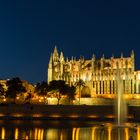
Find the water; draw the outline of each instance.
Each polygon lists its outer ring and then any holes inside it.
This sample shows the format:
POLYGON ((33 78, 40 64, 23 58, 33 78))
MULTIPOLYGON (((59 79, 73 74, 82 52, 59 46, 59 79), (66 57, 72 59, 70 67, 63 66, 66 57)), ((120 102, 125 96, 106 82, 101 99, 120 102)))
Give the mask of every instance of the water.
MULTIPOLYGON (((124 96, 124 90, 123 81, 120 75, 120 71, 118 68, 117 73, 117 91, 116 102, 115 106, 116 114, 116 118, 117 122, 116 120, 117 134, 118 134, 117 137, 118 140, 122 140, 122 138, 123 134, 122 136, 123 130, 124 128, 121 127, 126 127, 125 124, 125 123, 127 120, 127 106, 124 96)), ((128 137, 125 139, 127 140, 130 138, 128 137)), ((125 130, 128 129, 127 127, 125 130)))
MULTIPOLYGON (((8 122, 4 121, 0 121, 0 139, 11 140, 17 139, 18 140, 118 140, 118 127, 116 127, 110 123, 87 122, 67 121, 17 121, 12 121, 8 122)), ((140 140, 140 127, 138 123, 137 125, 139 126, 135 127, 129 127, 133 125, 131 124, 127 124, 123 127, 119 128, 119 132, 121 136, 121 140, 128 140, 130 136, 132 136, 134 140, 140 140)))
POLYGON ((124 124, 127 120, 127 106, 124 96, 124 92, 123 81, 120 76, 120 72, 121 71, 117 70, 117 94, 115 107, 116 113, 116 120, 117 120, 116 122, 118 126, 124 125, 124 124))

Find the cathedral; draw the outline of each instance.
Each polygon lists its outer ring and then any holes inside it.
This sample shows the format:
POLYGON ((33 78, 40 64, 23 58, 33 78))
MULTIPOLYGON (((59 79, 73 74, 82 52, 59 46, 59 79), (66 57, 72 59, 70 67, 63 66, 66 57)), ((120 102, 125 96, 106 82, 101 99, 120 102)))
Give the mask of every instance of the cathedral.
POLYGON ((104 55, 99 59, 96 59, 96 55, 95 57, 94 53, 90 60, 85 60, 84 57, 77 59, 73 57, 72 57, 70 61, 68 58, 65 59, 62 52, 59 54, 56 46, 53 53, 51 53, 50 59, 48 67, 48 83, 53 80, 63 80, 67 83, 71 85, 74 85, 77 81, 82 80, 84 81, 85 85, 90 91, 91 97, 95 95, 112 94, 116 94, 117 92, 117 84, 118 74, 121 79, 123 84, 123 89, 124 93, 129 94, 136 94, 140 93, 140 71, 135 71, 135 57, 133 49, 129 57, 124 57, 122 53, 120 57, 121 58, 116 58, 113 56, 110 58, 105 58, 104 55))

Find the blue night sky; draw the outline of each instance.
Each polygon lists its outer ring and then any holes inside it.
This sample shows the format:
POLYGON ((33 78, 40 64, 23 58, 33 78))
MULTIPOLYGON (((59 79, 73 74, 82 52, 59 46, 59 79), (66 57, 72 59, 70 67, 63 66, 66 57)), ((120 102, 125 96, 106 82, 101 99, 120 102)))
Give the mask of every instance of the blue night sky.
POLYGON ((136 69, 140 69, 140 7, 139 9, 140 1, 118 0, 104 0, 106 1, 100 0, 37 0, 1 0, 0 3, 0 78, 3 79, 11 78, 17 76, 24 80, 28 80, 28 81, 33 83, 40 82, 47 79, 47 70, 50 54, 53 50, 55 45, 57 45, 59 51, 63 51, 64 55, 69 57, 73 56, 80 57, 80 55, 84 55, 89 60, 94 52, 97 58, 101 57, 104 52, 105 57, 111 57, 113 52, 115 57, 119 57, 122 51, 124 54, 124 56, 129 56, 132 49, 134 49, 135 53, 136 63, 136 69))

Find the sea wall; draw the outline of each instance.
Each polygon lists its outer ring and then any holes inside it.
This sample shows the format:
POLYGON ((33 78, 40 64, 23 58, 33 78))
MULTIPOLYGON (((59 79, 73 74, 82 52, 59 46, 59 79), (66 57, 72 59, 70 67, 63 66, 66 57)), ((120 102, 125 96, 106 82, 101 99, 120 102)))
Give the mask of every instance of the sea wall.
MULTIPOLYGON (((97 105, 93 106, 87 105, 33 105, 29 104, 23 105, 12 104, 8 104, 6 105, 1 105, 0 108, 0 119, 10 118, 17 119, 29 118, 32 119, 41 119, 39 118, 48 119, 89 119, 93 120, 100 119, 104 119, 102 120, 109 119, 115 119, 114 106, 108 105, 97 105)), ((134 119, 135 116, 138 120, 139 119, 140 113, 140 109, 139 107, 135 107, 129 106, 128 109, 128 118, 130 119, 134 119), (139 112, 136 111, 138 110, 139 112)))
POLYGON ((106 118, 107 116, 111 116, 112 113, 113 115, 113 107, 111 106, 95 106, 79 105, 81 106, 75 105, 29 105, 24 105, 8 104, 10 105, 6 105, 0 106, 0 116, 1 118, 5 116, 10 116, 20 118, 24 117, 39 118, 74 118, 72 119, 81 118, 106 118))

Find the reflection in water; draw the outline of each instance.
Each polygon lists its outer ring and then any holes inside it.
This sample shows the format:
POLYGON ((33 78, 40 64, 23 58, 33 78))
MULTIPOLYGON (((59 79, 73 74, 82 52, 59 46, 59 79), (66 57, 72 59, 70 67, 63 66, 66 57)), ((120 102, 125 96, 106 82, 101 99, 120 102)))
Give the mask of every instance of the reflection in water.
POLYGON ((76 140, 79 140, 79 134, 80 128, 77 128, 76 131, 76 140))
POLYGON ((18 139, 18 128, 16 128, 15 131, 15 139, 18 139))
POLYGON ((130 139, 129 138, 128 136, 129 136, 128 132, 128 128, 125 128, 125 132, 126 140, 130 139))
POLYGON ((92 140, 96 140, 93 138, 95 137, 95 133, 96 127, 93 127, 92 130, 92 136, 91 134, 92 138, 91 136, 92 140))
POLYGON ((1 138, 1 139, 5 139, 5 128, 2 127, 1 138))
POLYGON ((76 128, 73 128, 72 135, 72 140, 76 139, 75 138, 76 128))
POLYGON ((108 140, 111 140, 111 127, 109 127, 108 130, 108 140))
POLYGON ((135 127, 117 127, 109 125, 109 126, 105 124, 104 126, 100 125, 95 125, 91 127, 72 127, 70 126, 66 127, 66 126, 61 128, 56 126, 50 127, 52 126, 46 127, 44 129, 44 125, 42 128, 41 126, 37 127, 31 126, 33 127, 23 126, 11 126, 9 127, 8 125, 0 128, 1 132, 0 140, 1 138, 2 140, 9 139, 13 139, 17 140, 21 139, 28 140, 69 140, 119 140, 117 139, 124 140, 128 140, 130 136, 132 136, 134 140, 140 140, 140 128, 139 126, 135 127))
POLYGON ((138 126, 137 131, 137 140, 140 140, 140 128, 138 126))

